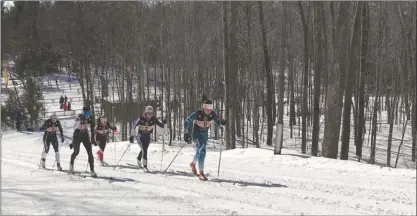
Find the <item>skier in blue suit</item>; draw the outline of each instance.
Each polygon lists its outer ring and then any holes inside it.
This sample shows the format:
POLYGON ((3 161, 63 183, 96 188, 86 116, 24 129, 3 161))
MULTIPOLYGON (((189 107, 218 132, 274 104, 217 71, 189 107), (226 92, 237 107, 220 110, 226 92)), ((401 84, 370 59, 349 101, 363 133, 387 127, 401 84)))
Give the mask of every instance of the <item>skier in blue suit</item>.
POLYGON ((199 179, 205 181, 207 179, 204 173, 204 164, 206 153, 206 147, 208 139, 208 130, 211 126, 211 122, 214 121, 218 125, 225 125, 227 120, 219 120, 218 116, 213 110, 212 102, 203 95, 203 105, 202 109, 200 109, 190 114, 187 118, 184 123, 184 141, 188 143, 193 140, 196 146, 196 153, 193 160, 190 164, 192 171, 195 175, 199 176, 199 179), (198 163, 199 169, 199 175, 197 172, 196 167, 196 163, 198 163), (190 135, 190 128, 191 130, 191 138, 190 135))

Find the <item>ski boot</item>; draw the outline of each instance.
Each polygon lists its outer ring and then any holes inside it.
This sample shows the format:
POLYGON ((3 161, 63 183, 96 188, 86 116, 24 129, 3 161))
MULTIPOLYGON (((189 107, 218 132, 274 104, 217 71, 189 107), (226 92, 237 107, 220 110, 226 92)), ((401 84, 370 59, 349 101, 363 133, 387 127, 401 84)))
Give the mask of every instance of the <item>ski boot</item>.
POLYGON ((192 172, 194 175, 198 176, 198 175, 195 163, 193 162, 191 162, 190 165, 192 172))
POLYGON ((96 176, 97 178, 96 172, 95 174, 94 170, 90 170, 90 173, 91 177, 95 178, 96 176))
POLYGON ((41 163, 40 166, 45 169, 46 168, 45 165, 45 159, 41 159, 41 163))
POLYGON ((61 167, 60 163, 57 163, 57 169, 58 171, 62 171, 62 167, 61 167))
POLYGON ((208 180, 203 171, 200 171, 200 174, 198 176, 201 181, 207 181, 208 180))
POLYGON ((149 171, 146 165, 145 167, 144 165, 143 170, 145 173, 149 173, 149 171))
POLYGON ((141 159, 137 159, 137 162, 139 169, 142 169, 141 159))
POLYGON ((71 164, 70 163, 68 173, 70 174, 74 174, 74 166, 71 164))

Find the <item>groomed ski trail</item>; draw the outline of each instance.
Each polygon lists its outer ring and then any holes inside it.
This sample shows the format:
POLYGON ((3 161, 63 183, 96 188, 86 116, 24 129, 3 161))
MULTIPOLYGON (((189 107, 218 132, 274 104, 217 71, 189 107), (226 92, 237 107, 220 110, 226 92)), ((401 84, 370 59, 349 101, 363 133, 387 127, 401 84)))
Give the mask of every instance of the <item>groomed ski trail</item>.
MULTIPOLYGON (((346 161, 310 157, 283 150, 283 155, 273 156, 271 151, 259 149, 239 149, 222 152, 222 167, 219 179, 217 179, 218 152, 207 151, 206 172, 210 173, 208 181, 201 181, 192 174, 189 166, 194 150, 191 146, 185 147, 165 175, 161 174, 180 148, 170 147, 164 154, 162 171, 160 171, 161 145, 152 142, 149 149, 148 164, 151 173, 145 173, 140 170, 125 168, 113 168, 113 143, 109 143, 105 153, 105 160, 109 163, 109 167, 101 166, 95 161, 96 178, 71 178, 66 172, 48 171, 38 168, 42 148, 41 137, 33 135, 18 136, 17 133, 4 134, 2 144, 2 214, 46 214, 69 215, 120 215, 153 214, 245 215, 252 214, 275 215, 279 214, 302 215, 325 214, 410 215, 416 215, 416 177, 415 170, 392 169, 346 161)), ((133 144, 119 165, 135 164, 139 148, 137 144, 133 144)), ((75 171, 85 172, 87 160, 85 149, 81 146, 80 153, 75 162, 75 171)), ((72 151, 65 144, 61 149, 61 165, 64 170, 68 170, 69 161, 72 151)), ((51 169, 55 158, 51 150, 46 159, 46 167, 51 169)), ((128 143, 117 143, 117 157, 121 156, 128 143)))

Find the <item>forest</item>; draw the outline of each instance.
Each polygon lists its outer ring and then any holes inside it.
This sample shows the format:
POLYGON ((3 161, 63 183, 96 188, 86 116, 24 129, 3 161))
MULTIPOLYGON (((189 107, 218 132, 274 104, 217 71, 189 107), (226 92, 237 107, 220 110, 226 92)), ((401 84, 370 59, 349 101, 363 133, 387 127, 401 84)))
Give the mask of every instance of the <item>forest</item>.
MULTIPOLYGON (((153 103, 160 117, 167 118, 172 138, 182 140, 183 119, 201 105, 200 94, 204 93, 213 100, 216 110, 227 122, 224 135, 227 149, 267 146, 273 146, 277 142, 287 143, 275 139, 276 125, 283 124, 282 130, 289 130, 291 139, 298 137, 301 141, 299 148, 302 153, 329 158, 349 160, 349 147, 355 145, 354 155, 360 160, 366 156, 371 164, 375 162, 377 142, 386 142, 386 166, 394 166, 391 154, 395 130, 399 127, 401 144, 408 142, 410 147, 403 150, 404 154, 411 154, 411 161, 416 162, 417 60, 416 56, 417 2, 406 1, 400 2, 306 1, 302 2, 200 1, 185 2, 177 1, 117 2, 15 1, 13 6, 8 7, 1 1, 1 60, 15 62, 11 76, 21 81, 26 91, 2 108, 3 114, 17 107, 24 108, 34 120, 44 105, 39 103, 43 95, 37 78, 54 73, 70 73, 76 76, 81 84, 83 101, 92 101, 94 115, 116 115, 105 106, 117 106, 123 111, 118 121, 124 136, 123 140, 127 140, 131 121, 146 104, 153 103), (370 146, 370 155, 362 155, 364 145, 370 146), (387 134, 385 141, 377 141, 378 134, 387 134), (413 140, 403 139, 407 130, 413 140)), ((216 140, 220 134, 217 127, 214 132, 216 140)))

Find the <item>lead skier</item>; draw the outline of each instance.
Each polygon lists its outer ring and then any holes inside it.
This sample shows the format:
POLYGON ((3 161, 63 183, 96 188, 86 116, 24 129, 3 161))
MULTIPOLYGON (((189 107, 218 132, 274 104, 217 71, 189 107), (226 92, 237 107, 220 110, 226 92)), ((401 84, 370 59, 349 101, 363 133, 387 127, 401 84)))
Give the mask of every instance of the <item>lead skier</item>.
POLYGON ((194 141, 196 148, 196 152, 192 162, 190 164, 191 169, 194 174, 198 176, 200 180, 204 181, 208 180, 204 173, 204 165, 206 153, 206 149, 208 138, 208 130, 211 126, 211 122, 214 121, 218 125, 225 125, 227 120, 219 120, 217 113, 213 111, 212 101, 208 100, 203 94, 200 95, 203 102, 202 109, 199 109, 188 116, 184 123, 184 141, 188 143, 190 140, 194 141), (197 173, 196 164, 198 162, 199 173, 197 173), (191 129, 191 138, 190 135, 190 127, 191 129))

